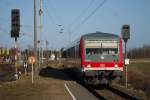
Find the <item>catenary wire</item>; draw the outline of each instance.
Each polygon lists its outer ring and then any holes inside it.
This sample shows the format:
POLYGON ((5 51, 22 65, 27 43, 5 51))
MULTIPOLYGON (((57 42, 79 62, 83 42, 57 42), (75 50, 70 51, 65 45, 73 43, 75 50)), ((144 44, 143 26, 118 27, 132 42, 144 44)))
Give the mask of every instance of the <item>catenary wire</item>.
POLYGON ((81 18, 89 9, 94 2, 96 0, 90 0, 90 1, 87 7, 74 19, 69 25, 70 29, 80 18, 81 20, 81 18))
POLYGON ((76 26, 72 32, 72 33, 76 31, 77 29, 81 28, 82 25, 91 17, 106 3, 107 0, 102 0, 104 1, 100 3, 90 14, 86 17, 85 18, 80 24, 76 26))

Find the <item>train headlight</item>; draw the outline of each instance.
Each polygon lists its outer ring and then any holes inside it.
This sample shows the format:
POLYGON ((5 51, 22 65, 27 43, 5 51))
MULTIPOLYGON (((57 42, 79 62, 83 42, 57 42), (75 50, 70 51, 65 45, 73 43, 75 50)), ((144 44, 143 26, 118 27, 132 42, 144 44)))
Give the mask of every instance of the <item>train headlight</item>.
POLYGON ((118 68, 118 64, 115 64, 114 67, 117 68, 118 68))
POLYGON ((89 64, 86 66, 89 68, 92 66, 89 64))

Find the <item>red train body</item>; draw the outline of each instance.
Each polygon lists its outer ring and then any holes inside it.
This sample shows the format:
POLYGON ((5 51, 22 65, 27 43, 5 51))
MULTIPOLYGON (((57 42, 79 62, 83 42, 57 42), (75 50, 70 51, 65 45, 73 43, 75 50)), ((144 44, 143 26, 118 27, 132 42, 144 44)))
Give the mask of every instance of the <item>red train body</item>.
POLYGON ((90 84, 100 84, 98 83, 106 84, 110 83, 113 80, 121 77, 122 75, 123 67, 123 63, 122 44, 122 39, 117 35, 112 34, 108 33, 97 32, 95 33, 91 33, 81 36, 81 38, 77 41, 76 41, 69 46, 63 50, 63 57, 65 57, 66 58, 64 67, 69 68, 75 69, 77 76, 82 79, 87 83, 90 84))

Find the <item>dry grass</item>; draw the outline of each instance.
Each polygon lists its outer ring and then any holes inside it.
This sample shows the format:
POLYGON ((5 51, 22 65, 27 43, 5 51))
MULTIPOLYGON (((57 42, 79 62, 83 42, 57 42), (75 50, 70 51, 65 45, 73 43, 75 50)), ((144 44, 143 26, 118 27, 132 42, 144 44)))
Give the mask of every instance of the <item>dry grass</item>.
POLYGON ((34 84, 31 83, 31 77, 29 76, 22 76, 21 79, 18 80, 13 82, 9 82, 0 85, 0 100, 70 100, 71 98, 67 91, 65 90, 64 85, 64 84, 66 81, 53 78, 49 77, 39 77, 37 80, 36 79, 34 84))
MULTIPOLYGON (((150 62, 136 62, 138 63, 134 62, 131 62, 129 66, 128 67, 128 82, 131 86, 131 87, 136 89, 137 90, 142 91, 140 90, 144 91, 147 97, 147 99, 150 99, 150 62)), ((122 81, 125 83, 125 80, 122 81)))

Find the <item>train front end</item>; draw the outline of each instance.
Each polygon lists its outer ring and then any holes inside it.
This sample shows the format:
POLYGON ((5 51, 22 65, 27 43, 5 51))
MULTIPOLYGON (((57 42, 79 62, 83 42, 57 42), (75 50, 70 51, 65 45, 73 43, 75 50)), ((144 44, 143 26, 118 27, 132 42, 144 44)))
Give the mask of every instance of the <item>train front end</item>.
POLYGON ((98 34, 93 34, 83 37, 82 42, 83 45, 81 47, 82 54, 81 58, 82 57, 81 61, 83 74, 84 76, 84 81, 89 84, 100 84, 98 83, 105 84, 109 84, 113 80, 120 79, 122 75, 123 68, 122 49, 122 41, 119 36, 110 34, 105 35, 107 34, 96 33, 98 34))

